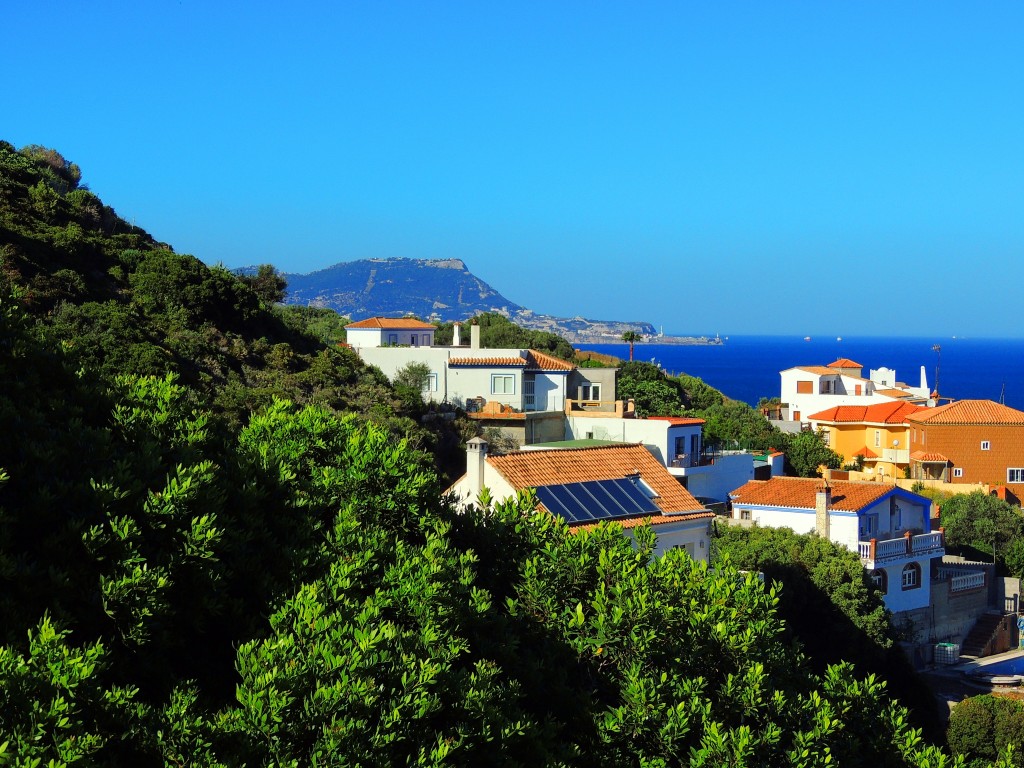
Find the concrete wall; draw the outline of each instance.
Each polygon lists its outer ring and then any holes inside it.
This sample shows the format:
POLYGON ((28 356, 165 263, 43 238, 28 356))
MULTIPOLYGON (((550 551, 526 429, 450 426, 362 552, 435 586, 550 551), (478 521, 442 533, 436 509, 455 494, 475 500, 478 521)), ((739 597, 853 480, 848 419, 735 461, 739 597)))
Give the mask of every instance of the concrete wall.
MULTIPOLYGON (((691 494, 727 501, 729 493, 754 478, 754 460, 752 454, 739 453, 735 454, 723 454, 716 457, 713 465, 684 470, 686 485, 691 494)), ((675 475, 676 470, 669 470, 675 475)))
POLYGON ((894 626, 909 630, 908 637, 912 642, 923 643, 950 642, 961 644, 980 616, 990 610, 985 588, 955 593, 949 592, 949 581, 932 580, 929 593, 930 605, 894 614, 893 621, 894 626))
POLYGON ((570 415, 566 417, 564 434, 562 438, 567 440, 584 439, 589 436, 597 440, 607 440, 628 443, 643 443, 661 463, 665 464, 668 446, 667 438, 669 423, 665 421, 637 419, 594 417, 570 415))
MULTIPOLYGON (((706 519, 689 521, 680 521, 676 523, 663 523, 653 526, 657 539, 654 551, 655 556, 660 555, 673 548, 680 548, 686 550, 694 560, 707 561, 710 553, 710 522, 706 519)), ((632 538, 634 529, 627 529, 627 533, 632 538)))

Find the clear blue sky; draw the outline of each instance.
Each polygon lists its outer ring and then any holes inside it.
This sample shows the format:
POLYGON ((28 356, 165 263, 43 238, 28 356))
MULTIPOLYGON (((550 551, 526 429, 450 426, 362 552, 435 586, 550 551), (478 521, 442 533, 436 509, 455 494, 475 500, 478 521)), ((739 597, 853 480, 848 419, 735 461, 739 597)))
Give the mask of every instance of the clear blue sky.
POLYGON ((82 167, 85 181, 109 205, 179 251, 231 267, 268 262, 287 272, 305 272, 364 257, 463 258, 471 270, 512 300, 545 313, 652 322, 673 333, 1024 336, 1018 299, 1024 271, 1024 2, 934 2, 416 2, 64 2, 13 0, 0 11, 0 62, 4 76, 0 139, 51 146, 82 167))

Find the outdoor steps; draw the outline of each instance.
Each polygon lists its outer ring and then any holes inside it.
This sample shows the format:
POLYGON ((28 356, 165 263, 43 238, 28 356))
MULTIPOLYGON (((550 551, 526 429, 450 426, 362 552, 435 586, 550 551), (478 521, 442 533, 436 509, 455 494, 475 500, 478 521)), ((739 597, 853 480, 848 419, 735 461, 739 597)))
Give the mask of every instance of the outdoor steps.
POLYGON ((961 655, 979 657, 985 654, 986 648, 996 631, 1003 618, 1001 614, 983 614, 977 621, 962 643, 961 648, 961 655))

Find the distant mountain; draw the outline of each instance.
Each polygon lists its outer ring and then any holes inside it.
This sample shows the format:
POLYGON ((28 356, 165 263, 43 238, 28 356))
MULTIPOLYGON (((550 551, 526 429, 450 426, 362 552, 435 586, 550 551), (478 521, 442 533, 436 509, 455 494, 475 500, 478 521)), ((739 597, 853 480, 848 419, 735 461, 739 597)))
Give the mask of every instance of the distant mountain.
POLYGON ((620 339, 623 332, 631 330, 650 335, 657 333, 649 322, 598 321, 580 317, 564 318, 538 314, 506 298, 488 284, 471 273, 463 261, 456 259, 432 260, 401 258, 361 260, 341 263, 309 274, 285 274, 288 284, 286 303, 330 308, 355 320, 373 316, 399 316, 410 314, 432 321, 448 322, 467 319, 484 312, 496 312, 529 329, 551 331, 574 341, 620 339))

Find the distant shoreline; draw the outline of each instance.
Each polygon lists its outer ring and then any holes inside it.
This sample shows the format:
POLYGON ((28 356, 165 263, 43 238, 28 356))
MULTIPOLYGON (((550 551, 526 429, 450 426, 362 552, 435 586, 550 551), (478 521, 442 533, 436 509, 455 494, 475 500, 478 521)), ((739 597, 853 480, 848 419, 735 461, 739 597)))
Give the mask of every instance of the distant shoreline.
MULTIPOLYGON (((644 338, 633 343, 637 345, 684 345, 717 346, 724 345, 725 341, 718 337, 667 336, 644 338)), ((628 342, 624 342, 619 338, 614 338, 598 336, 588 336, 576 334, 566 335, 567 340, 574 344, 616 344, 628 346, 628 342)))

